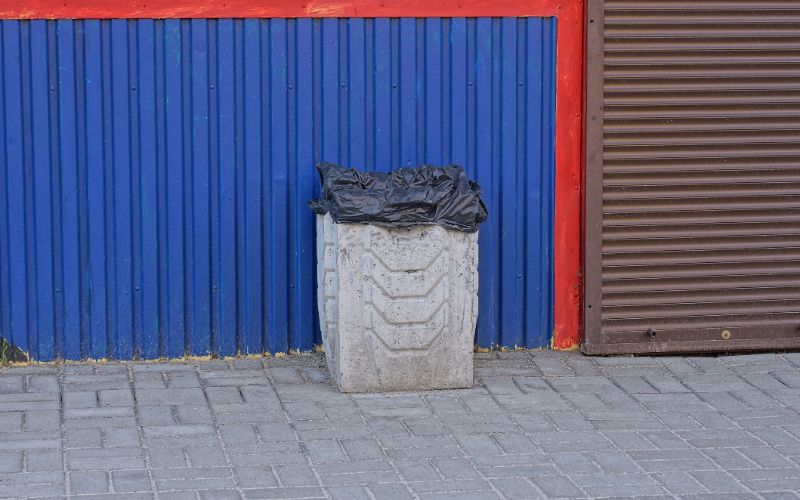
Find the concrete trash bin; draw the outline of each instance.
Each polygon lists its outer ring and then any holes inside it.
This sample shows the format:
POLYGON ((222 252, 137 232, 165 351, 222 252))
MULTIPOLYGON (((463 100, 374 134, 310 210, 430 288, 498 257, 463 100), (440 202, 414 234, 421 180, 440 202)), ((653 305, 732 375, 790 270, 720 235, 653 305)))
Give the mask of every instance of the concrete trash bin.
POLYGON ((335 223, 329 214, 317 214, 317 258, 318 304, 325 355, 331 376, 342 392, 422 390, 471 387, 473 383, 473 350, 478 304, 478 234, 447 229, 436 225, 423 225, 410 228, 385 228, 370 224, 335 223))

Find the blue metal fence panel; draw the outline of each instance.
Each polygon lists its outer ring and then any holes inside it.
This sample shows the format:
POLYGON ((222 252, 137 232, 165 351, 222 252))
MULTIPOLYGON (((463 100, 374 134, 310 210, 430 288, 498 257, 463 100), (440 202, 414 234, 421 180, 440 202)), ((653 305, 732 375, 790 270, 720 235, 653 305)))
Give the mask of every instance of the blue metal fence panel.
POLYGON ((274 352, 309 349, 319 341, 315 302, 314 221, 304 203, 319 191, 314 164, 325 160, 375 171, 418 164, 461 164, 482 185, 490 216, 480 233, 480 310, 476 342, 481 346, 547 346, 552 330, 552 259, 555 21, 541 18, 410 19, 78 20, 0 21, 0 335, 37 359, 119 358, 274 352))

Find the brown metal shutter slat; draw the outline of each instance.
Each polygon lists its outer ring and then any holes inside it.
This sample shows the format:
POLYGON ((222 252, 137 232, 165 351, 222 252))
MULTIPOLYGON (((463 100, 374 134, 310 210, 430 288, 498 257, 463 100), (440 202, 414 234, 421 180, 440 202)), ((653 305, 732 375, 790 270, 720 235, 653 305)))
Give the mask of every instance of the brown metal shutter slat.
POLYGON ((800 347, 800 1, 695 0, 589 0, 588 11, 585 327, 584 351, 591 354, 726 351, 800 347))

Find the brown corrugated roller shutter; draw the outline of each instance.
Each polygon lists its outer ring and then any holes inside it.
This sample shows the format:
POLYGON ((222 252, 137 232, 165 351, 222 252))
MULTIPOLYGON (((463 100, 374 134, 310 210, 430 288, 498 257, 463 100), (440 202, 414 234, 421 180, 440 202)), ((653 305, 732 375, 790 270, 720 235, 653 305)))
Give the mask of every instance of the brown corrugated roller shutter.
POLYGON ((586 353, 613 353, 707 351, 800 347, 800 1, 588 0, 586 272, 586 353))

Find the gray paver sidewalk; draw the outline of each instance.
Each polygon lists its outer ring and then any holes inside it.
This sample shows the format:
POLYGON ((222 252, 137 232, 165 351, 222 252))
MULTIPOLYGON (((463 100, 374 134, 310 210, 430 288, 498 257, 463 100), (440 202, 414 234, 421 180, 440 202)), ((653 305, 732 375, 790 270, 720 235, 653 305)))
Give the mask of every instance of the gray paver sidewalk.
POLYGON ((800 354, 769 354, 723 357, 587 358, 575 353, 539 352, 477 353, 479 386, 466 390, 380 395, 344 395, 328 385, 321 355, 277 359, 166 363, 71 364, 0 369, 0 497, 211 499, 245 498, 424 499, 557 498, 660 496, 666 498, 796 498, 800 487, 800 354))

